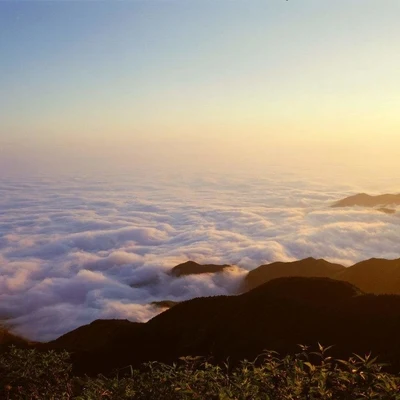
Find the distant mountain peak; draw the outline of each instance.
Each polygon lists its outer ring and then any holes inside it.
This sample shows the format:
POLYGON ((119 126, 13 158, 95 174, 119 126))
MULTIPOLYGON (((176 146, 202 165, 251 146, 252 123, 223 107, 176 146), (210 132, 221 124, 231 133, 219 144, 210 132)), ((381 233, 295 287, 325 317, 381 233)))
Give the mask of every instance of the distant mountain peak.
MULTIPOLYGON (((384 206, 393 205, 400 205, 400 194, 393 194, 371 195, 364 193, 360 193, 345 198, 334 203, 331 207, 351 207, 355 206, 370 207, 384 206)), ((384 212, 393 213, 392 210, 382 207, 384 208, 379 209, 384 212)))
POLYGON ((208 273, 212 273, 223 272, 227 268, 232 267, 227 264, 222 265, 208 264, 202 265, 190 260, 185 262, 178 265, 171 269, 170 273, 173 275, 178 277, 188 275, 192 275, 208 273))
POLYGON ((245 279, 244 286, 244 290, 250 290, 262 284, 273 279, 285 277, 322 277, 329 278, 334 277, 334 275, 345 268, 344 266, 329 262, 323 259, 317 259, 313 257, 309 257, 304 259, 291 262, 276 262, 259 266, 259 267, 249 272, 245 279))
POLYGON ((243 291, 247 291, 263 284, 277 278, 294 277, 313 277, 330 278, 348 282, 358 287, 365 292, 379 294, 400 294, 400 259, 371 258, 357 263, 349 267, 344 267, 343 265, 332 263, 323 259, 317 259, 310 257, 308 258, 291 262, 277 262, 260 266, 249 272, 244 280, 243 291))

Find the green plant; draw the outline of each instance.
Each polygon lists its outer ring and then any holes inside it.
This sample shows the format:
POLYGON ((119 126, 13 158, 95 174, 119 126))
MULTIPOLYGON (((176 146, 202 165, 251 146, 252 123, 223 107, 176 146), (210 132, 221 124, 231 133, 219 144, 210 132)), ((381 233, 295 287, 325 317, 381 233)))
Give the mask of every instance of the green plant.
POLYGON ((301 346, 298 354, 281 357, 277 352, 266 351, 253 361, 243 361, 235 367, 228 365, 215 365, 202 358, 196 357, 184 357, 172 365, 155 362, 145 364, 139 371, 129 367, 119 370, 114 376, 80 377, 72 377, 67 353, 43 352, 10 348, 7 352, 0 354, 1 388, 1 398, 12 400, 32 399, 51 400, 65 399, 86 400, 150 400, 154 399, 173 400, 300 400, 359 400, 363 399, 378 400, 400 400, 400 377, 383 371, 384 366, 369 354, 364 356, 354 355, 347 360, 334 359, 328 355, 329 348, 318 344, 316 351, 312 351, 306 346, 301 346))
POLYGON ((69 363, 69 354, 66 352, 56 352, 52 351, 44 352, 39 352, 36 350, 31 350, 19 349, 15 347, 10 347, 8 351, 4 352, 0 355, 0 392, 1 398, 16 400, 23 399, 68 399, 72 398, 71 385, 71 366, 69 363))

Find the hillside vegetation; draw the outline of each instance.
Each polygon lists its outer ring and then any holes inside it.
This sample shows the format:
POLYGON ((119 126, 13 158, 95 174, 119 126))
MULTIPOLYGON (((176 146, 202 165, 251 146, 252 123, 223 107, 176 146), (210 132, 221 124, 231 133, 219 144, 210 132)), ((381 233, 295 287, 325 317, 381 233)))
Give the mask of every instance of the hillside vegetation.
POLYGON ((400 378, 383 371, 381 365, 369 355, 363 356, 354 355, 346 361, 331 358, 320 344, 316 352, 310 352, 304 345, 296 355, 281 357, 274 352, 264 352, 254 361, 250 362, 245 360, 232 369, 229 364, 229 360, 222 366, 217 366, 203 359, 187 357, 172 365, 157 363, 149 363, 136 370, 129 367, 119 370, 112 376, 76 377, 72 375, 67 353, 45 352, 41 353, 34 350, 21 350, 14 348, 0 355, 0 395, 2 399, 24 400, 29 399, 54 400, 59 399, 92 400, 96 399, 119 400, 148 400, 152 399, 177 400, 207 399, 214 400, 292 400, 333 399, 340 400, 369 399, 395 400, 400 398, 400 378))

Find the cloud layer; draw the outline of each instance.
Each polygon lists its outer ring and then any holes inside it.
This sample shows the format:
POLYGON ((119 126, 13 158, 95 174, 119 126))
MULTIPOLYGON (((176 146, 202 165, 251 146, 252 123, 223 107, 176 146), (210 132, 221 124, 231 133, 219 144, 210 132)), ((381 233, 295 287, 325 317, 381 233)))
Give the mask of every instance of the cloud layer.
POLYGON ((200 296, 235 293, 247 270, 272 261, 288 261, 311 256, 349 265, 371 257, 400 258, 400 215, 387 215, 378 211, 363 208, 335 209, 328 207, 335 201, 355 192, 354 188, 341 185, 331 186, 272 176, 267 178, 209 176, 204 178, 174 176, 167 180, 159 178, 147 179, 132 178, 104 179, 40 179, 21 181, 0 180, 0 318, 17 332, 35 340, 49 340, 97 318, 124 318, 144 322, 161 311, 149 303, 156 300, 182 300, 200 296), (169 269, 189 259, 202 263, 229 263, 235 267, 220 274, 174 278, 168 275, 169 269))

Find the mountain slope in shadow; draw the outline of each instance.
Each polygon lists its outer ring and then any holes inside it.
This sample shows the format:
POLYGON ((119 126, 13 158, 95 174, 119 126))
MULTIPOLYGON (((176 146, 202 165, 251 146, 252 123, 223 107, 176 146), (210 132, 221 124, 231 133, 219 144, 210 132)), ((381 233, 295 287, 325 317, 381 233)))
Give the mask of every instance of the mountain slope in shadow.
POLYGON ((276 262, 263 265, 249 272, 245 278, 243 290, 246 291, 254 288, 273 279, 285 277, 333 277, 340 272, 344 271, 346 268, 342 265, 331 263, 322 259, 316 259, 311 257, 302 260, 291 262, 276 262))
POLYGON ((275 278, 292 276, 313 277, 327 277, 348 282, 358 287, 365 292, 377 294, 400 294, 400 259, 391 260, 374 258, 357 263, 347 268, 341 265, 330 263, 322 259, 307 258, 299 261, 285 263, 280 262, 263 265, 249 272, 244 281, 243 290, 250 290, 275 278))
POLYGON ((360 262, 339 272, 333 276, 334 278, 352 283, 361 289, 366 292, 378 294, 400 294, 400 259, 391 260, 383 259, 373 258, 368 260, 360 262))
POLYGON ((180 303, 144 324, 116 320, 98 321, 62 336, 58 339, 42 346, 42 348, 65 349, 73 352, 74 369, 78 373, 89 373, 106 372, 129 365, 138 366, 143 362, 156 360, 166 362, 176 361, 180 356, 197 355, 210 357, 214 362, 223 362, 229 357, 231 364, 245 358, 252 359, 265 349, 288 353, 298 351, 298 344, 313 344, 319 343, 335 345, 333 355, 345 357, 354 353, 365 353, 371 350, 376 354, 380 354, 382 360, 393 363, 395 368, 399 368, 400 352, 400 296, 378 296, 364 294, 351 284, 326 278, 304 278, 298 277, 273 280, 241 295, 198 298, 180 303))

